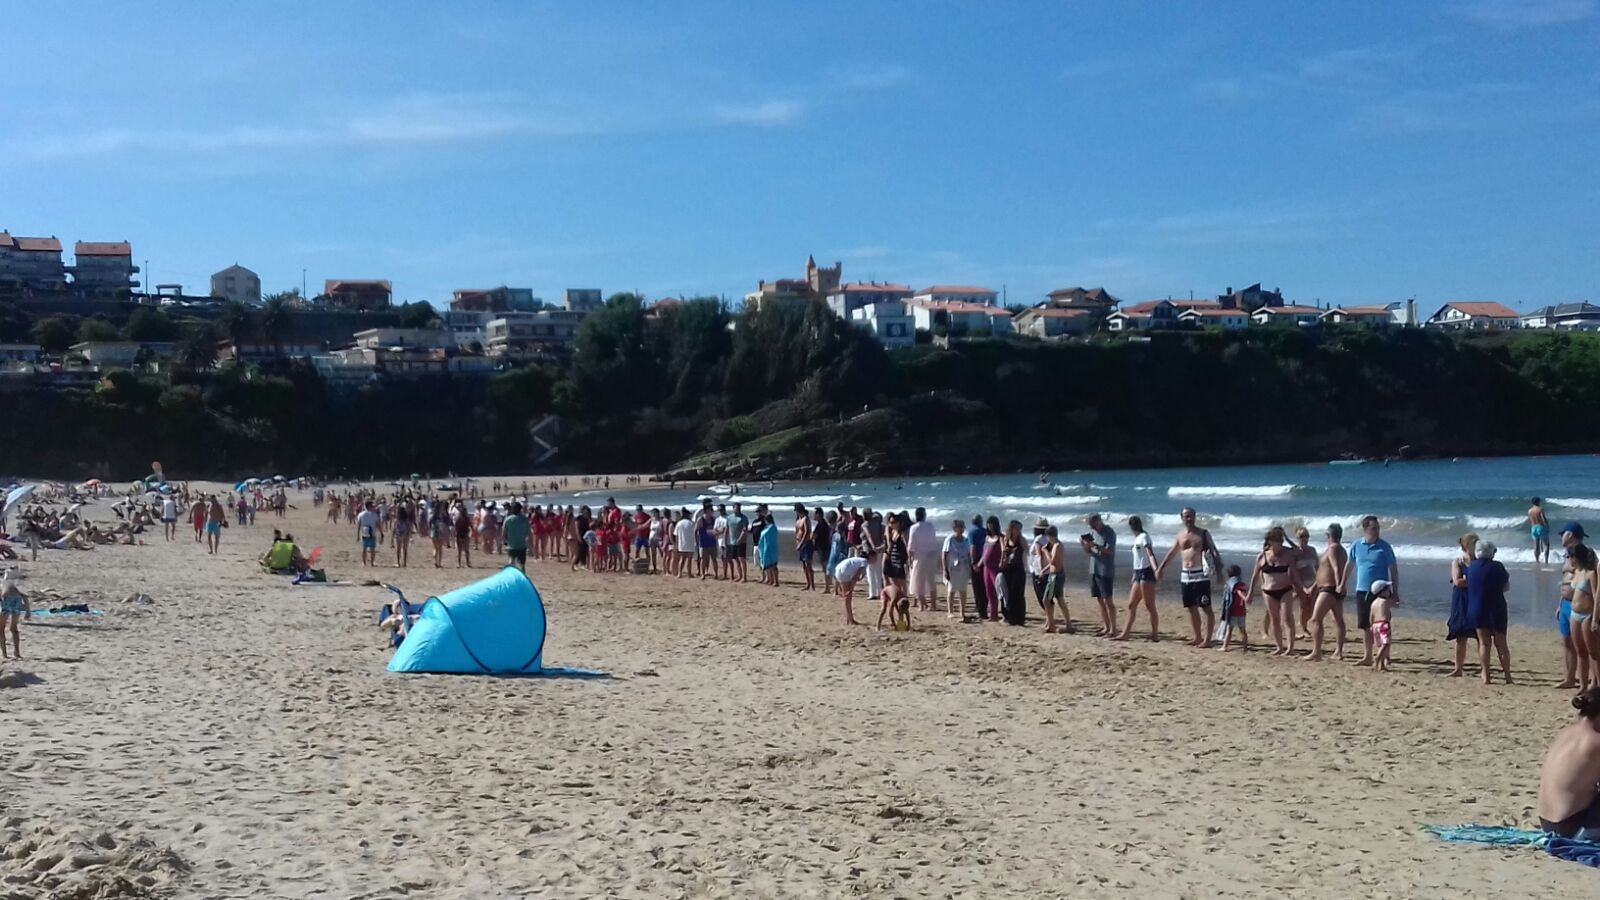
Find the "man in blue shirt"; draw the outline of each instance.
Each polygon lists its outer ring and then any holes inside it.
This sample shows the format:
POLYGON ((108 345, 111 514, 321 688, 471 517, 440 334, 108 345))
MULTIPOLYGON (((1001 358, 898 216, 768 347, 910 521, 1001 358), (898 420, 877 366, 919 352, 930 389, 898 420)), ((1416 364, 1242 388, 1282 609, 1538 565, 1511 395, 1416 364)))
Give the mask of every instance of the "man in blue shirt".
POLYGON ((1357 623, 1363 634, 1365 653, 1358 666, 1371 666, 1373 658, 1373 644, 1370 629, 1370 587, 1374 581, 1386 581, 1390 583, 1393 597, 1399 599, 1397 559, 1391 546, 1380 537, 1380 526, 1376 516, 1368 515, 1361 520, 1362 540, 1354 542, 1349 549, 1349 561, 1342 579, 1341 590, 1349 584, 1352 571, 1355 576, 1354 580, 1357 623))
MULTIPOLYGON (((972 591, 977 612, 977 620, 981 622, 991 617, 990 607, 992 600, 987 594, 981 570, 981 559, 987 535, 981 512, 972 516, 966 535, 972 560, 972 591)), ((993 614, 998 615, 997 608, 993 614)))

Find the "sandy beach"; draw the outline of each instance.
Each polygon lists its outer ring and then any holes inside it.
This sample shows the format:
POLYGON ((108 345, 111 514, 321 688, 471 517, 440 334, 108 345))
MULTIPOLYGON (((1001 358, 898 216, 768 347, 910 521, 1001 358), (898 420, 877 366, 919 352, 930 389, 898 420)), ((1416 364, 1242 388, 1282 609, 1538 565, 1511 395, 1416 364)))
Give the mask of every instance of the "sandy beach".
MULTIPOLYGON (((529 565, 549 612, 545 663, 608 670, 608 681, 391 675, 375 614, 389 595, 361 579, 391 580, 419 600, 495 570, 432 569, 419 542, 410 569, 361 570, 352 528, 328 525, 302 492, 288 518, 225 531, 221 554, 209 557, 183 528, 177 540, 46 555, 22 564, 25 591, 52 591, 106 611, 102 618, 37 618, 23 627, 23 659, 0 669, 1 897, 479 898, 492 897, 1444 897, 1581 896, 1593 891, 1593 872, 1537 852, 1462 848, 1434 841, 1423 824, 1531 824, 1539 758, 1553 732, 1571 719, 1554 633, 1513 630, 1516 686, 1442 678, 1450 651, 1438 622, 1398 621, 1395 674, 1142 642, 1123 644, 923 616, 909 635, 843 627, 837 599, 797 591, 789 565, 782 588, 569 572, 564 564, 529 565), (255 566, 273 527, 287 527, 304 547, 324 546, 327 573, 353 586, 295 587, 255 566)), ((1162 603, 1162 632, 1173 639, 1188 625, 1174 602, 1162 603)), ((1074 614, 1081 626, 1094 609, 1075 578, 1074 614)))

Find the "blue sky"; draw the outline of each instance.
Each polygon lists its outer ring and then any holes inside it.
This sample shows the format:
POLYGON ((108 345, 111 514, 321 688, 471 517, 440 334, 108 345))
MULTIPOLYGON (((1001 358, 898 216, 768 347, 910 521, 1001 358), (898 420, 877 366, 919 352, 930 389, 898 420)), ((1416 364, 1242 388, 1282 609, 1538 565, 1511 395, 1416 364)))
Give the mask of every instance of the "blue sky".
POLYGON ((798 276, 807 255, 844 262, 846 279, 1004 286, 1011 303, 1033 302, 1054 287, 1103 285, 1125 300, 1209 294, 1259 281, 1305 303, 1496 299, 1522 306, 1600 296, 1600 0, 1462 0, 1458 2, 809 2, 278 2, 267 4, 89 2, 7 5, 0 46, 7 74, 0 115, 0 226, 16 233, 131 242, 155 280, 202 290, 209 273, 237 261, 260 272, 269 291, 334 277, 389 277, 399 299, 448 300, 451 289, 508 283, 556 300, 565 286, 740 297, 760 279, 798 276))

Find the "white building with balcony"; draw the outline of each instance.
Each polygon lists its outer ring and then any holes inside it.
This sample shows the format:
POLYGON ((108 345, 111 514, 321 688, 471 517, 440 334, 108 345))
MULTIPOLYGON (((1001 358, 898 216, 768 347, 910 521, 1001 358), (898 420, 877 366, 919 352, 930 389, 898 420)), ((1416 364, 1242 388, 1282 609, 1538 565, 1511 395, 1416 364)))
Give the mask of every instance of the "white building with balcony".
POLYGON ((850 314, 850 322, 871 332, 881 345, 890 350, 914 346, 916 330, 914 317, 907 312, 906 305, 902 300, 876 302, 856 308, 850 314))

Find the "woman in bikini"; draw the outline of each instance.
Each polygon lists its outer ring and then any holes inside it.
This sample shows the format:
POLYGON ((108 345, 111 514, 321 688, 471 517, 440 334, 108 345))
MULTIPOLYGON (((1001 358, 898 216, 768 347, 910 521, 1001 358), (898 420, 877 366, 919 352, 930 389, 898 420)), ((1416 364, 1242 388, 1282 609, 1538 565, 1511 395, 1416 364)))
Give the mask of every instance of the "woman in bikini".
POLYGON ((1316 548, 1311 545, 1311 535, 1305 524, 1296 528, 1295 534, 1296 546, 1294 547, 1295 561, 1294 569, 1296 590, 1295 594, 1298 601, 1300 638, 1305 641, 1310 639, 1311 615, 1315 599, 1313 595, 1319 566, 1319 558, 1316 548))
POLYGON ((1600 572, 1597 572, 1597 553, 1582 543, 1569 548, 1569 561, 1572 566, 1570 630, 1577 658, 1578 690, 1583 691, 1594 685, 1600 685, 1600 660, 1595 659, 1594 650, 1600 647, 1600 633, 1594 620, 1596 584, 1600 584, 1600 572))
POLYGON ((1276 648, 1271 655, 1279 656, 1294 653, 1297 635, 1296 622, 1283 620, 1285 611, 1293 613, 1292 593, 1296 589, 1292 569, 1295 564, 1297 553, 1287 547, 1287 537, 1282 526, 1275 526, 1265 534, 1263 551, 1257 557, 1248 593, 1253 594, 1258 584, 1266 601, 1272 640, 1276 648), (1288 633, 1286 647, 1283 633, 1286 629, 1288 633))

